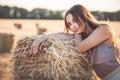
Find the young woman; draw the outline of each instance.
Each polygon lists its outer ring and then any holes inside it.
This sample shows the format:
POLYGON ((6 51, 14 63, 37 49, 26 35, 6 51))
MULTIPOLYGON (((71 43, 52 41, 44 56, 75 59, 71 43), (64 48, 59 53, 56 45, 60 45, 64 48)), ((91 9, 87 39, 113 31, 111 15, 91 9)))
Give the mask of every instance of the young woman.
POLYGON ((120 79, 120 65, 119 61, 120 55, 120 45, 118 37, 116 36, 111 27, 107 24, 102 23, 98 23, 97 21, 90 12, 90 11, 83 6, 79 4, 72 6, 67 12, 66 12, 64 20, 65 22, 65 28, 67 32, 68 33, 60 33, 50 34, 48 37, 47 35, 45 36, 39 37, 34 41, 32 45, 32 49, 35 55, 40 49, 41 49, 42 45, 46 39, 50 36, 56 36, 62 39, 66 40, 70 40, 74 42, 75 43, 75 47, 81 52, 86 52, 84 51, 91 50, 92 52, 92 54, 90 54, 90 63, 93 64, 93 68, 98 76, 102 79, 105 80, 116 80, 120 79), (71 31, 75 34, 69 34, 69 31, 71 31))

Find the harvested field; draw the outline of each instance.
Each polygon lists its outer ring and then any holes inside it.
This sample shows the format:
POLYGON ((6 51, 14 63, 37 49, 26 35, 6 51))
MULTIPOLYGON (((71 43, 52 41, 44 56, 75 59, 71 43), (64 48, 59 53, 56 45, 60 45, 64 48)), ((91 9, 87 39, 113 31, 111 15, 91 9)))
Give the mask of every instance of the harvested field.
MULTIPOLYGON (((19 39, 24 36, 31 35, 37 35, 36 23, 38 23, 40 27, 40 28, 44 28, 48 30, 47 31, 46 33, 50 33, 61 32, 64 30, 64 24, 63 20, 27 20, 23 19, 25 20, 21 19, 0 19, 0 33, 8 33, 12 34, 11 33, 15 35, 14 39, 15 37, 15 39, 14 43, 15 43, 18 41, 18 39, 19 39), (20 29, 18 29, 15 27, 14 26, 15 23, 18 23, 22 25, 22 28, 20 29)), ((7 53, 3 54, 0 54, 0 80, 12 80, 12 67, 13 69, 12 62, 10 61, 11 59, 11 53, 7 53)), ((120 36, 120 22, 109 22, 113 27, 113 28, 118 35, 120 36)), ((17 45, 15 44, 14 44, 14 46, 17 45)))

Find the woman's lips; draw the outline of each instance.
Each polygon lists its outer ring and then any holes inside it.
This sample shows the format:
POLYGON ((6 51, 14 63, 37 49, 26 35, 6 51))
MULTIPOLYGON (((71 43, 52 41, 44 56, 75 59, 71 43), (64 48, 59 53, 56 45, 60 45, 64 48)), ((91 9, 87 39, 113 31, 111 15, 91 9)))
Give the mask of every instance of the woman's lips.
POLYGON ((78 28, 73 31, 78 32, 79 28, 78 28))

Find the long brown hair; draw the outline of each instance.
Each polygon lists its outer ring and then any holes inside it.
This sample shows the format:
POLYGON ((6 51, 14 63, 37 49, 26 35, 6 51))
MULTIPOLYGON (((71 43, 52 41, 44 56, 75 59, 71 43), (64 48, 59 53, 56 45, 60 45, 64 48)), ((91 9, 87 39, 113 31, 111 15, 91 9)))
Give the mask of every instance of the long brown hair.
MULTIPOLYGON (((83 6, 79 4, 75 5, 68 10, 65 15, 64 22, 65 20, 65 30, 68 34, 70 29, 68 24, 66 20, 66 16, 69 14, 73 14, 72 15, 74 19, 77 23, 79 25, 81 25, 82 22, 85 26, 85 31, 87 31, 87 27, 90 26, 93 30, 96 29, 97 26, 99 26, 99 24, 90 12, 90 11, 83 6), (81 22, 81 20, 82 20, 82 21, 81 22)), ((84 32, 83 35, 85 34, 84 32)), ((87 36, 88 36, 88 35, 87 34, 87 36)))
MULTIPOLYGON (((93 30, 97 28, 98 26, 103 25, 110 26, 110 25, 102 23, 102 24, 99 23, 90 12, 88 9, 83 6, 79 4, 75 5, 69 9, 66 13, 64 18, 65 24, 65 30, 68 34, 70 29, 68 24, 66 20, 66 16, 69 14, 73 14, 72 15, 74 19, 77 23, 78 25, 82 25, 80 24, 83 23, 85 27, 85 31, 87 31, 87 27, 91 27, 92 30, 93 28, 93 30)), ((114 45, 115 49, 114 52, 117 53, 120 46, 120 44, 118 40, 114 34, 113 30, 112 32, 113 34, 112 38, 114 41, 114 45)), ((85 39, 88 35, 85 33, 80 33, 82 34, 82 38, 85 39)))

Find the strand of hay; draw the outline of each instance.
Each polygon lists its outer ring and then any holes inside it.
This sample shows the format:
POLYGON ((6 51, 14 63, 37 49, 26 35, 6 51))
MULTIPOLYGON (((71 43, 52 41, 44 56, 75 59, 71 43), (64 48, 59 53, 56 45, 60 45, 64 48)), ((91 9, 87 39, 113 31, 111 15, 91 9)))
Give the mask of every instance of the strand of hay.
POLYGON ((37 55, 33 55, 32 51, 31 50, 31 45, 34 40, 34 38, 29 37, 25 37, 27 38, 22 39, 17 42, 17 46, 16 47, 13 51, 14 70, 14 80, 95 80, 96 77, 94 75, 92 71, 91 66, 89 63, 87 58, 88 54, 87 52, 85 53, 79 53, 77 50, 70 41, 64 41, 57 38, 52 38, 54 37, 49 38, 44 44, 42 50, 37 53, 37 55))

